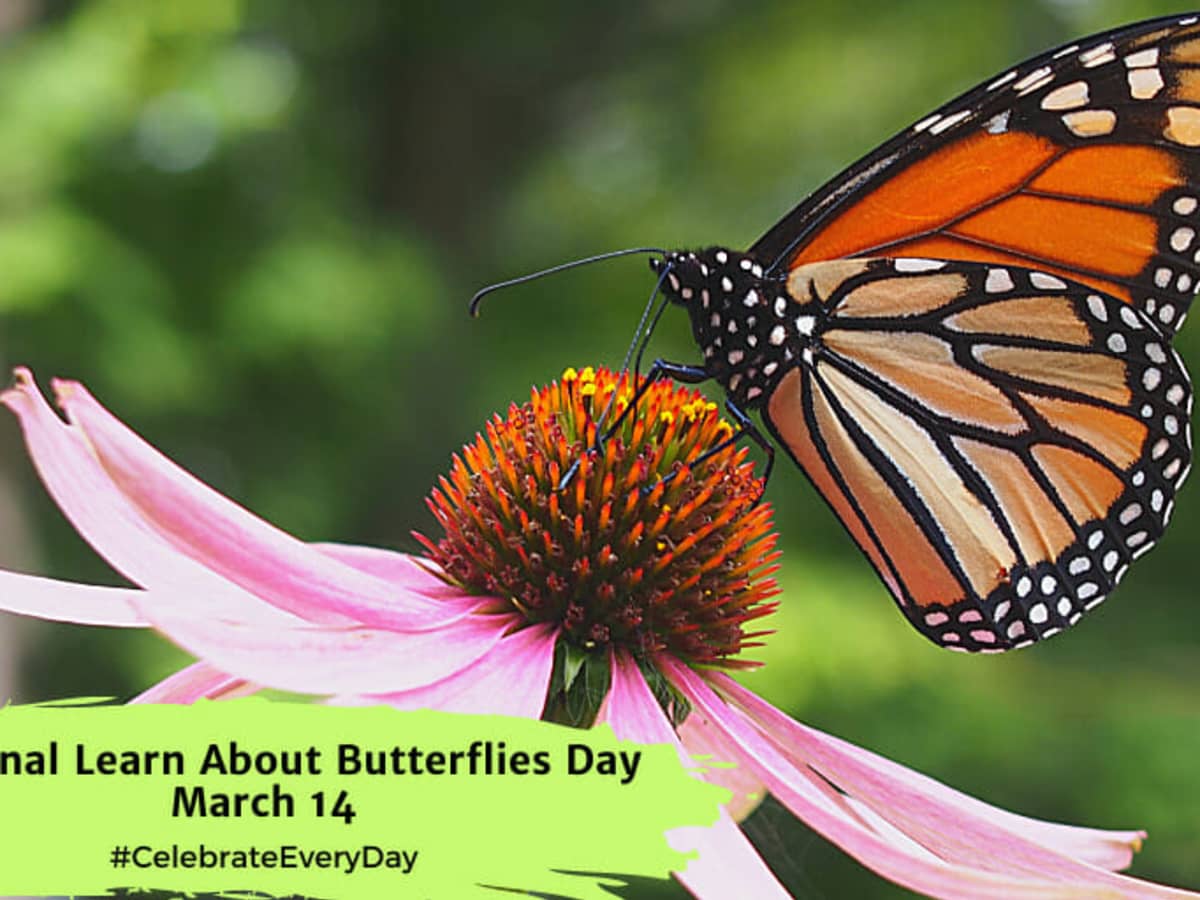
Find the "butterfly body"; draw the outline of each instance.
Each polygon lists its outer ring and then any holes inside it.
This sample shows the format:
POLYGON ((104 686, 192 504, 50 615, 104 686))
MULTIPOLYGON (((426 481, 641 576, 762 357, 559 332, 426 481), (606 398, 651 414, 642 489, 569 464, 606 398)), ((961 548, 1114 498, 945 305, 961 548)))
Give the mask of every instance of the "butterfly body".
POLYGON ((694 337, 703 355, 703 367, 709 376, 719 382, 736 405, 745 410, 760 408, 795 360, 800 358, 808 344, 796 323, 806 321, 788 294, 786 280, 781 276, 767 276, 762 262, 751 254, 713 246, 699 251, 677 251, 666 254, 665 261, 652 261, 655 270, 670 265, 662 288, 669 300, 688 311, 694 337))

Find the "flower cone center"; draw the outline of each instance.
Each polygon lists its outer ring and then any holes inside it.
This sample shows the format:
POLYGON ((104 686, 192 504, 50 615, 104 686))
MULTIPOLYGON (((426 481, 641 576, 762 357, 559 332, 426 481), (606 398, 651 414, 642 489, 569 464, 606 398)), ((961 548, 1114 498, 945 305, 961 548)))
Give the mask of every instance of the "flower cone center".
POLYGON ((598 419, 613 421, 634 398, 630 376, 590 369, 566 371, 561 380, 533 393, 530 401, 498 416, 453 461, 451 472, 432 493, 428 503, 445 534, 436 542, 417 535, 450 578, 471 590, 496 596, 533 622, 555 622, 566 638, 584 650, 615 645, 644 658, 661 650, 703 664, 746 665, 733 658, 763 632, 747 632, 747 624, 773 611, 775 544, 768 505, 756 503, 763 488, 742 448, 730 447, 704 458, 733 432, 712 403, 694 391, 665 381, 650 385, 615 435, 597 448, 598 419), (577 472, 564 486, 563 475, 578 461, 577 472))

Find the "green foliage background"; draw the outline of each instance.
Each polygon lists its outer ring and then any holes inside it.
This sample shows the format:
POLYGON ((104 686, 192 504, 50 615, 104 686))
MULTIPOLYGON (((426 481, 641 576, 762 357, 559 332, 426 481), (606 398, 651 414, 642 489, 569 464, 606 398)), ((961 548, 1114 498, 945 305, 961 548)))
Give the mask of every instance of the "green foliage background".
MULTIPOLYGON (((478 322, 466 318, 465 301, 479 285, 585 254, 636 244, 745 246, 823 179, 952 95, 1035 52, 1073 37, 1176 8, 1132 0, 1009 3, 620 0, 612 4, 466 3, 99 0, 83 3, 6 0, 0 5, 0 364, 82 379, 114 411, 174 458, 260 514, 301 536, 417 549, 408 531, 432 527, 422 499, 455 450, 492 414, 573 364, 618 363, 652 281, 643 261, 618 261, 497 295, 478 322)), ((784 462, 770 486, 784 547, 784 608, 753 686, 799 717, 995 802, 1033 815, 1100 826, 1148 828, 1151 836, 1134 873, 1200 888, 1200 610, 1197 594, 1200 498, 1195 480, 1183 490, 1171 532, 1108 603, 1072 634, 1016 655, 970 658, 937 650, 910 630, 855 549, 803 479, 784 462)), ((135 692, 185 659, 158 638, 9 620, 22 668, 15 699, 135 692)), ((120 583, 64 523, 42 492, 11 422, 0 421, 0 562, 10 567, 92 582, 120 583)), ((791 889, 802 897, 896 897, 903 893, 866 873, 782 813, 761 812, 754 833, 791 889)), ((695 357, 681 316, 661 327, 655 350, 674 359, 695 357)), ((1200 367, 1200 336, 1186 328, 1178 345, 1193 369, 1200 367)))

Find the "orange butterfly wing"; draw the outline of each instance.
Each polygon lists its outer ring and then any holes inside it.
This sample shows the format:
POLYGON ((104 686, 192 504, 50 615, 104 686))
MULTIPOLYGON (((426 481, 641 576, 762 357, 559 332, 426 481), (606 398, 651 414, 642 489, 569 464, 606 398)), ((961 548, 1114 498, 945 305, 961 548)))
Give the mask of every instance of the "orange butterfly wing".
POLYGON ((861 256, 919 256, 1027 266, 1082 282, 1137 306, 1166 333, 1180 327, 1200 279, 1200 190, 1200 21, 1193 16, 1154 20, 1093 37, 1040 56, 961 96, 893 139, 806 199, 751 249, 758 258, 773 262, 772 271, 787 270, 815 261, 861 256))
POLYGON ((1190 383, 1179 359, 1145 315, 1084 283, 1025 268, 923 259, 872 259, 809 264, 793 270, 786 287, 798 310, 819 311, 804 365, 791 368, 771 394, 765 412, 770 428, 842 520, 916 628, 942 646, 968 650, 1005 650, 1058 633, 1104 599, 1130 565, 1160 537, 1190 463, 1190 383))

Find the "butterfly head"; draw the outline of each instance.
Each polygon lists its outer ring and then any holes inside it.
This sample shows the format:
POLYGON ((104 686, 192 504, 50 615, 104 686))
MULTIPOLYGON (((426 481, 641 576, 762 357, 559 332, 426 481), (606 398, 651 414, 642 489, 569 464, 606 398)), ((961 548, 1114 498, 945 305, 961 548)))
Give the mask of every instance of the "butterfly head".
POLYGON ((661 275, 665 272, 663 291, 672 302, 687 307, 698 307, 705 310, 724 304, 726 295, 733 296, 754 289, 764 276, 763 267, 753 256, 719 247, 712 247, 697 251, 668 251, 662 259, 652 258, 650 262, 651 269, 661 275))
POLYGON ((757 406, 773 384, 789 350, 782 346, 786 329, 781 329, 779 321, 785 288, 782 279, 765 273, 763 264, 753 255, 718 247, 695 251, 674 251, 651 261, 651 267, 662 277, 662 290, 670 301, 687 309, 695 338, 704 356, 704 366, 712 376, 722 383, 734 401, 745 408, 757 406))

